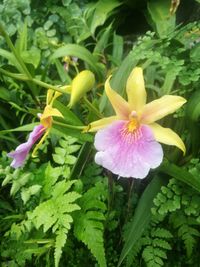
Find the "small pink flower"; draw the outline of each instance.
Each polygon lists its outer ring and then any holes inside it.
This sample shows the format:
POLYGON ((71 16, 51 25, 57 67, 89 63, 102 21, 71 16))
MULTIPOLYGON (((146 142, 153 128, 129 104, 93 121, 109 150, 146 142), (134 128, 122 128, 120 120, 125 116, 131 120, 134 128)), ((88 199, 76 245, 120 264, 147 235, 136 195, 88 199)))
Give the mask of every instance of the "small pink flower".
POLYGON ((33 131, 31 132, 27 141, 27 142, 20 144, 15 150, 15 151, 8 153, 8 157, 13 158, 13 160, 11 164, 11 167, 16 168, 21 167, 26 159, 32 147, 38 139, 40 139, 43 134, 45 131, 46 130, 43 125, 40 124, 40 125, 34 127, 33 131))
POLYGON ((55 116, 59 117, 63 117, 61 113, 55 108, 52 108, 52 107, 54 100, 60 95, 59 91, 54 93, 51 89, 49 89, 47 95, 46 106, 42 114, 37 114, 40 119, 40 123, 39 125, 34 127, 33 131, 31 132, 27 141, 27 142, 20 144, 15 150, 15 151, 8 153, 8 157, 13 158, 13 160, 11 164, 11 167, 16 168, 23 166, 24 163, 33 145, 41 138, 40 142, 36 145, 33 151, 32 156, 36 156, 36 152, 43 142, 48 135, 51 129, 53 121, 52 117, 55 116))
POLYGON ((160 165, 163 159, 163 151, 161 145, 157 142, 176 146, 185 153, 185 145, 179 136, 173 131, 171 129, 162 127, 156 122, 167 115, 172 113, 183 105, 187 101, 183 98, 178 96, 167 95, 146 104, 146 93, 142 69, 136 66, 132 71, 127 81, 126 88, 128 99, 128 101, 126 101, 110 87, 109 81, 109 77, 105 84, 105 91, 115 111, 116 115, 93 122, 87 127, 86 131, 97 131, 94 145, 98 152, 96 153, 95 160, 97 164, 101 165, 115 174, 123 177, 142 178, 146 177, 150 169, 154 169, 160 165))

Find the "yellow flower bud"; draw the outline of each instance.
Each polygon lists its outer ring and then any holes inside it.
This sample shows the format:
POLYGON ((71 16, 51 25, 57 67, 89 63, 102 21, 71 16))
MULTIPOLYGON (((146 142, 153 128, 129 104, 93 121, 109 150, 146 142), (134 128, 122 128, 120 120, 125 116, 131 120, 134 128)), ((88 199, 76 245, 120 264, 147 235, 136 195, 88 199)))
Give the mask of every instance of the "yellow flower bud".
POLYGON ((90 71, 89 70, 85 70, 81 72, 73 79, 71 86, 71 96, 70 101, 68 107, 70 108, 77 102, 89 91, 93 88, 95 82, 95 78, 94 74, 90 71))

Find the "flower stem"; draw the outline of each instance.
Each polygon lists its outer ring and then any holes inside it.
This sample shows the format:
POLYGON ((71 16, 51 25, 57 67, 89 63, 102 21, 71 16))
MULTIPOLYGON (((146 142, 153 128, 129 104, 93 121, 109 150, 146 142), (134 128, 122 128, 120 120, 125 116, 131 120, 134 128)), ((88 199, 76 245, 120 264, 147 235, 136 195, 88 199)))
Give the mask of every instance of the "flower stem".
POLYGON ((5 70, 1 68, 0 67, 0 72, 5 75, 13 78, 19 80, 26 81, 30 81, 38 85, 47 89, 54 89, 52 90, 60 92, 64 94, 64 93, 68 93, 66 91, 57 86, 52 85, 39 80, 34 78, 29 78, 24 74, 12 73, 5 70))
POLYGON ((97 117, 102 118, 103 118, 103 116, 94 106, 85 96, 83 99, 83 100, 87 107, 95 113, 97 117))
POLYGON ((56 121, 53 120, 53 124, 55 124, 66 128, 78 130, 82 130, 86 127, 84 126, 76 126, 63 123, 56 121))

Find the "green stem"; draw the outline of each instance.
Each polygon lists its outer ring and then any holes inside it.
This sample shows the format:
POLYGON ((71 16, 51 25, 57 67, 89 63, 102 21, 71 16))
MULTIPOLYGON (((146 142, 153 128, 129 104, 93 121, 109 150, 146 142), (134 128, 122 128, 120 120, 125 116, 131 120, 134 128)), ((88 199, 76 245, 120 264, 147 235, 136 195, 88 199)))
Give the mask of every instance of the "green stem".
POLYGON ((35 84, 40 85, 40 86, 45 88, 54 90, 55 91, 61 92, 63 94, 67 94, 67 93, 64 89, 60 88, 57 86, 52 85, 36 79, 34 77, 32 80, 35 84))
POLYGON ((63 123, 55 121, 53 121, 53 124, 61 126, 66 128, 78 130, 82 130, 86 127, 84 126, 76 126, 63 123))
POLYGON ((93 105, 85 96, 83 99, 83 100, 87 107, 93 111, 96 115, 97 117, 102 118, 103 118, 103 116, 93 105))
POLYGON ((68 93, 66 91, 58 87, 41 81, 34 78, 29 79, 25 74, 22 74, 12 73, 0 68, 0 72, 7 76, 12 77, 12 78, 24 81, 30 81, 35 83, 36 84, 41 86, 42 87, 49 89, 54 89, 52 90, 56 91, 60 92, 64 94, 64 93, 68 93))
POLYGON ((1 73, 9 77, 20 80, 24 81, 28 81, 29 80, 25 74, 12 73, 5 70, 1 68, 0 69, 0 73, 1 73))

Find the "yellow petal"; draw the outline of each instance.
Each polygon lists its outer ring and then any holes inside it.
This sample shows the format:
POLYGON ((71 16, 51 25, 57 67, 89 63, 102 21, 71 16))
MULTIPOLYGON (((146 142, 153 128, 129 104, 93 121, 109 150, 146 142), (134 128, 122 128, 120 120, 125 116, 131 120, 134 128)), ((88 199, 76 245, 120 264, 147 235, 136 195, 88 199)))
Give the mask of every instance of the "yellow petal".
POLYGON ((143 111, 141 118, 141 122, 145 124, 149 124, 154 122, 164 117, 169 114, 173 113, 174 112, 182 106, 187 101, 183 97, 170 95, 166 95, 145 105, 143 111))
POLYGON ((128 102, 132 110, 134 110, 137 112, 139 112, 143 107, 146 103, 147 94, 146 93, 143 75, 143 71, 142 68, 138 67, 135 67, 132 71, 128 78, 126 86, 126 90, 128 98, 128 102))
POLYGON ((129 115, 131 112, 128 102, 123 99, 118 93, 111 88, 109 81, 111 77, 111 76, 106 80, 105 84, 105 88, 106 94, 109 100, 112 105, 113 108, 118 116, 122 119, 128 119, 129 115))
POLYGON ((62 93, 57 91, 51 90, 53 89, 48 89, 47 93, 46 102, 47 107, 48 105, 52 105, 55 99, 61 95, 62 95, 62 93))
POLYGON ((40 120, 41 124, 43 124, 43 126, 47 128, 51 127, 52 120, 52 116, 63 117, 63 116, 58 109, 54 108, 53 108, 49 105, 47 105, 44 110, 43 114, 41 115, 40 120))
POLYGON ((46 105, 49 105, 51 102, 53 97, 54 91, 55 90, 49 89, 48 88, 46 100, 46 105))
POLYGON ((110 124, 116 120, 118 120, 120 119, 116 116, 112 116, 110 117, 104 118, 93 122, 88 125, 83 131, 86 132, 93 132, 98 131, 98 130, 103 128, 110 124))
POLYGON ((150 124, 149 126, 152 130, 155 138, 157 141, 168 145, 173 145, 177 147, 182 150, 185 155, 186 150, 185 146, 182 140, 174 131, 169 128, 165 128, 156 123, 152 123, 154 124, 150 124))
POLYGON ((32 153, 32 157, 36 157, 37 155, 36 156, 37 152, 37 151, 44 141, 49 133, 49 131, 48 129, 40 140, 39 142, 35 147, 32 153))

